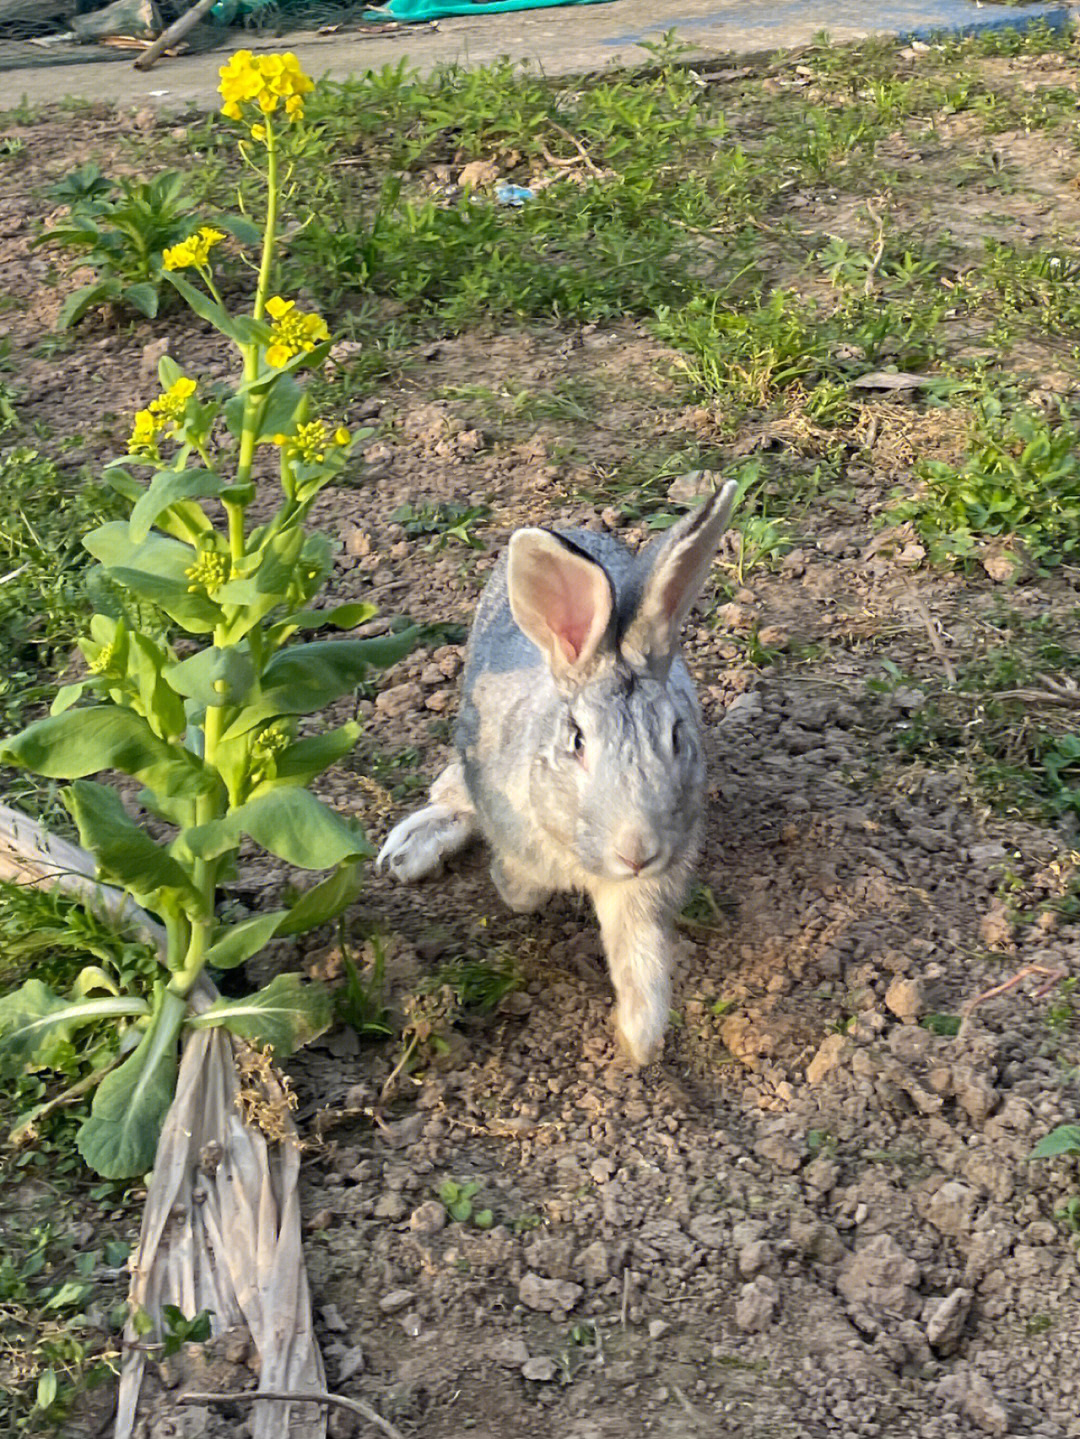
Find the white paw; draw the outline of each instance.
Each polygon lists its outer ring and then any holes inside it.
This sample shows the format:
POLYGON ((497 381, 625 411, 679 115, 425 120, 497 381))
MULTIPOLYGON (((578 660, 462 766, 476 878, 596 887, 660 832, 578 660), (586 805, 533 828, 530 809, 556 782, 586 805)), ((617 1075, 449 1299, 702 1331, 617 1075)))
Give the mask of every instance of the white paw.
POLYGON ((489 870, 495 887, 504 904, 513 911, 520 913, 532 913, 544 906, 554 892, 548 887, 539 886, 526 877, 517 873, 499 861, 493 861, 489 870))
POLYGON ((646 1067, 661 1058, 664 1046, 664 1035, 668 1017, 668 1008, 666 1000, 661 1005, 621 1000, 617 1005, 615 1016, 615 1027, 618 1040, 629 1059, 636 1067, 646 1067))
POLYGON ((376 859, 376 869, 386 869, 399 882, 410 883, 438 874, 441 870, 445 859, 462 848, 472 836, 474 817, 470 814, 460 814, 441 805, 429 805, 397 824, 387 837, 376 859))

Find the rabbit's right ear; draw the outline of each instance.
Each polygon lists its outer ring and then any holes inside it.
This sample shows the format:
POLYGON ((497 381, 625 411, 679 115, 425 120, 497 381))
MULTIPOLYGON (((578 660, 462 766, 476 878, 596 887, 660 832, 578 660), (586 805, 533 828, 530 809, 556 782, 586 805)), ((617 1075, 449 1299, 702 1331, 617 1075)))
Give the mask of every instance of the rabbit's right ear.
POLYGON ((645 552, 645 563, 649 566, 637 610, 621 642, 624 654, 641 656, 654 669, 665 675, 678 645, 680 629, 704 583, 735 502, 738 482, 730 481, 708 497, 699 509, 688 514, 670 529, 659 544, 645 552))
POLYGON ((508 599, 513 617, 520 629, 543 653, 554 676, 578 677, 587 671, 609 629, 614 606, 613 588, 605 570, 582 552, 549 532, 535 527, 516 531, 510 540, 507 576, 508 599))

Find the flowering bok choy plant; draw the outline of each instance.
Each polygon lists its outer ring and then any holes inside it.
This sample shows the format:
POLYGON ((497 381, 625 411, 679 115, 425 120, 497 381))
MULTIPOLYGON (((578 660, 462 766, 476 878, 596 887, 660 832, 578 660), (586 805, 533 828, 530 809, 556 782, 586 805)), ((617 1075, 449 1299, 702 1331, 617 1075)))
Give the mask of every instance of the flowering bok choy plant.
POLYGON ((160 362, 161 395, 136 415, 126 457, 107 467, 107 478, 132 504, 128 520, 101 525, 84 542, 131 614, 155 613, 158 627, 95 613, 81 647, 88 675, 58 692, 50 715, 0 744, 0 761, 70 782, 64 800, 101 876, 161 918, 166 934, 165 968, 151 998, 119 992, 98 966, 84 970, 66 997, 33 978, 0 1002, 0 1063, 23 1070, 47 1068, 83 1027, 111 1019, 123 1027, 122 1062, 103 1073, 77 1144, 88 1165, 110 1178, 139 1175, 152 1166, 163 1119, 174 1093, 181 1031, 218 1024, 282 1057, 327 1026, 331 1014, 327 991, 287 973, 244 1000, 223 999, 197 1014, 188 1001, 206 965, 222 971, 242 964, 272 940, 324 923, 357 896, 360 863, 372 853, 361 831, 318 801, 307 785, 348 753, 360 733, 356 723, 301 737, 297 721, 352 691, 370 668, 390 665, 412 647, 415 631, 377 638, 299 641, 305 631, 353 628, 375 613, 368 603, 310 607, 332 564, 329 540, 304 528, 311 503, 344 469, 358 436, 313 414, 301 376, 323 362, 330 340, 324 319, 271 292, 282 172, 312 84, 291 55, 253 56, 241 50, 220 71, 223 114, 243 125, 242 158, 265 175, 267 205, 252 313, 230 314, 214 281, 214 250, 225 237, 206 225, 163 253, 164 272, 190 307, 236 345, 243 369, 235 391, 222 398, 168 358, 160 362), (216 917, 217 887, 231 875, 244 837, 293 866, 330 872, 289 906, 230 923, 216 917), (270 518, 250 524, 256 457, 274 453, 282 496, 270 518), (140 805, 169 827, 163 840, 132 819, 116 788, 87 777, 114 770, 141 782, 140 805))

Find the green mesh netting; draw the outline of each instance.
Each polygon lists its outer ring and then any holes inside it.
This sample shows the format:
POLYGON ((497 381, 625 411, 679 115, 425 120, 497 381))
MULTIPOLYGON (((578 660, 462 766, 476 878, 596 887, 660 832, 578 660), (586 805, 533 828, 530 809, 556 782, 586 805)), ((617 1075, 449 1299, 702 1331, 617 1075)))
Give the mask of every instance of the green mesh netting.
POLYGON ((430 20, 441 17, 473 14, 500 13, 539 8, 550 8, 556 5, 572 5, 604 3, 604 0, 389 0, 385 5, 380 5, 374 13, 398 20, 414 22, 430 20))

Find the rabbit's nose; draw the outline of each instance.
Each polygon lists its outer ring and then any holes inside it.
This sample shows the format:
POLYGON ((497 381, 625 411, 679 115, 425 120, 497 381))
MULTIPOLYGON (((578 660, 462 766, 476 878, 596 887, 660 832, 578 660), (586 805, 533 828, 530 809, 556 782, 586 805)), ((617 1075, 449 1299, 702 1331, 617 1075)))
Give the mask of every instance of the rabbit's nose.
POLYGON ((638 833, 630 833, 620 837, 615 849, 616 858, 636 874, 640 873, 656 859, 659 852, 646 837, 638 833))

